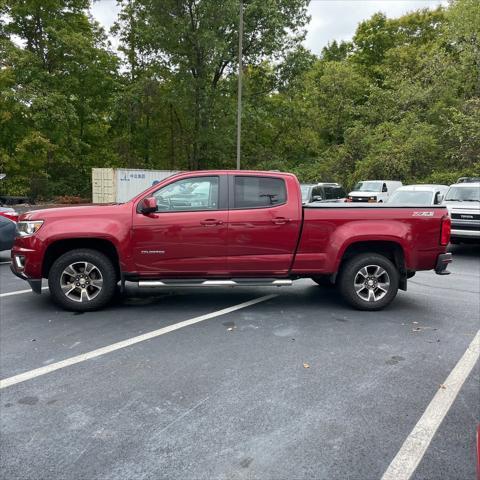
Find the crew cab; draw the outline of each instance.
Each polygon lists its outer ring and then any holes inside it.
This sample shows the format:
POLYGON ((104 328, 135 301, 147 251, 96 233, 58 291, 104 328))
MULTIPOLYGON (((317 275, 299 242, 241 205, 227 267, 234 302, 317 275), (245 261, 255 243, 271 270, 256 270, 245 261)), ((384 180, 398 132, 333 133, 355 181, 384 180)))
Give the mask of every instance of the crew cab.
POLYGON ((12 272, 28 281, 35 293, 41 293, 42 279, 47 279, 52 299, 67 310, 88 311, 103 307, 111 300, 118 284, 122 290, 127 282, 137 282, 140 287, 217 286, 285 286, 300 278, 311 278, 319 284, 337 285, 346 300, 354 307, 365 310, 378 310, 390 304, 399 289, 407 290, 407 279, 419 270, 433 270, 438 274, 447 274, 446 268, 452 256, 446 252, 450 231, 450 218, 445 206, 393 206, 373 204, 317 203, 303 205, 299 182, 293 174, 272 172, 216 170, 180 173, 164 180, 123 204, 98 205, 39 210, 21 215, 12 252, 12 272))

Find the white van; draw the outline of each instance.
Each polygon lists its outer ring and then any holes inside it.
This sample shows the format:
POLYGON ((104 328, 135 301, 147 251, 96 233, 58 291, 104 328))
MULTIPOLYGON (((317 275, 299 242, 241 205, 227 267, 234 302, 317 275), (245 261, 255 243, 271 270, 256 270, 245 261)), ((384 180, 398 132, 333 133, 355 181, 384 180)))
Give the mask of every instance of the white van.
POLYGON ((349 193, 346 200, 348 202, 358 202, 381 203, 387 202, 390 197, 398 188, 402 187, 402 182, 398 181, 380 180, 369 180, 359 182, 355 185, 354 190, 349 193))

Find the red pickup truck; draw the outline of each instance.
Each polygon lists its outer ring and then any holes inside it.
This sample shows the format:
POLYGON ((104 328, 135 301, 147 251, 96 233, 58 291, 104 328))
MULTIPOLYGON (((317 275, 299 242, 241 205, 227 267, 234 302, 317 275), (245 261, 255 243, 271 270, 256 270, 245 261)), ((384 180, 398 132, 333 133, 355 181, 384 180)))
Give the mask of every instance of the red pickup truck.
POLYGON ((215 286, 285 286, 300 278, 311 278, 319 284, 335 284, 349 303, 359 309, 378 310, 389 304, 400 289, 406 290, 407 280, 418 270, 434 270, 438 274, 447 274, 446 268, 452 257, 446 250, 450 233, 450 218, 445 206, 409 207, 372 204, 318 203, 303 205, 299 182, 294 175, 286 173, 249 171, 218 171, 183 172, 164 180, 124 204, 98 205, 40 210, 23 214, 17 226, 17 236, 12 251, 12 272, 28 281, 33 291, 40 294, 42 278, 47 278, 52 299, 68 310, 89 311, 103 307, 110 301, 119 283, 122 291, 126 281, 137 282, 140 287, 215 286))

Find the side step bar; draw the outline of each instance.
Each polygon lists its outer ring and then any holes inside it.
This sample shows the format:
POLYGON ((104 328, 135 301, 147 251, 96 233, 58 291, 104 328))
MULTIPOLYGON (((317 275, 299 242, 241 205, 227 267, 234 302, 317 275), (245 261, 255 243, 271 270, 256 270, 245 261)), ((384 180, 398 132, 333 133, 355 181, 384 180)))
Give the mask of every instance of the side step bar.
POLYGON ((180 280, 178 279, 152 280, 143 280, 138 282, 138 287, 147 287, 151 288, 162 287, 201 287, 224 286, 274 286, 278 287, 285 286, 290 286, 293 284, 293 280, 287 279, 245 279, 240 279, 217 280, 191 279, 180 280))

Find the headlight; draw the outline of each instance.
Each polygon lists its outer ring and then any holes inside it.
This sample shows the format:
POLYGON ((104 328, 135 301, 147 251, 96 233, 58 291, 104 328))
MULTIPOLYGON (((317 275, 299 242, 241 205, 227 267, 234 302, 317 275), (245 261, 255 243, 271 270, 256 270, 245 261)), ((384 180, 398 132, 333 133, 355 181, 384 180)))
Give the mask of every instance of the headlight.
POLYGON ((22 237, 24 237, 29 236, 34 234, 40 229, 43 224, 43 220, 37 220, 35 221, 21 221, 17 223, 17 236, 22 237))

